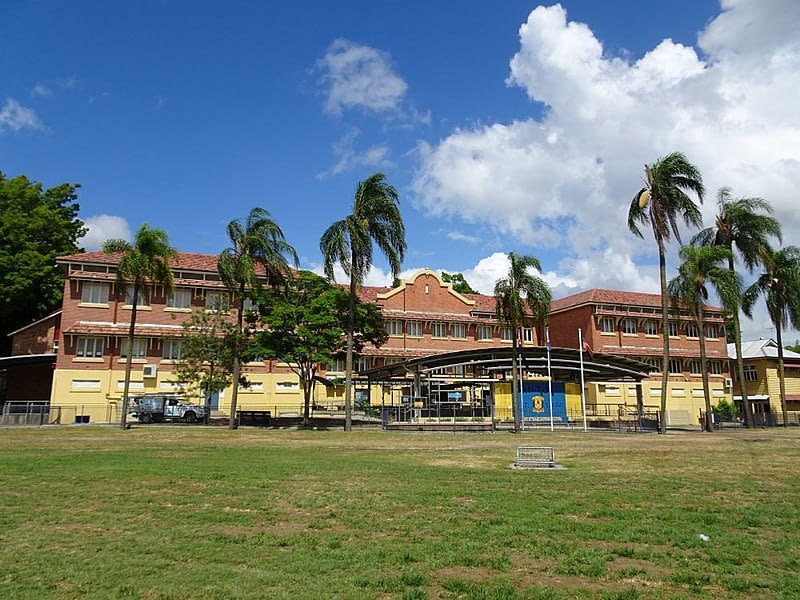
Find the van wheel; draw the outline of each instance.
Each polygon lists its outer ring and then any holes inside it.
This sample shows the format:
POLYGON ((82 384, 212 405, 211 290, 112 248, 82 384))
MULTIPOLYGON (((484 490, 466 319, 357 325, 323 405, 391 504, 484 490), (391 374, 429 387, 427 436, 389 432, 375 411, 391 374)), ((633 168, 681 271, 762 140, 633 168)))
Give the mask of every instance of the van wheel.
POLYGON ((146 424, 152 422, 152 417, 153 416, 148 413, 144 413, 137 416, 140 423, 146 424))
POLYGON ((196 420, 196 415, 193 411, 189 411, 184 414, 184 419, 186 423, 194 423, 196 420))

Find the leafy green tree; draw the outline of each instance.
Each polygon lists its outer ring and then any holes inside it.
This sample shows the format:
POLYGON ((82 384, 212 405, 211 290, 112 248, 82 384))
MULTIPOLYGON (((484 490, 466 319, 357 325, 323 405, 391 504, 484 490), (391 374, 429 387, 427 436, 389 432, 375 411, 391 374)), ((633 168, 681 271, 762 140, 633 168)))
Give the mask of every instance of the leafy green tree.
POLYGON ((235 326, 228 318, 222 306, 216 306, 209 310, 204 309, 196 310, 189 319, 183 322, 183 335, 175 340, 180 343, 180 357, 174 367, 175 382, 183 386, 192 395, 203 396, 205 400, 207 424, 210 411, 210 403, 212 394, 221 392, 231 384, 236 348, 242 344, 235 326))
POLYGON ((32 182, 22 175, 8 180, 0 171, 0 356, 10 349, 10 340, 6 334, 45 315, 60 306, 64 288, 64 277, 55 264, 55 257, 80 252, 77 242, 86 232, 83 222, 77 218, 79 207, 76 201, 79 185, 65 183, 46 190, 37 182, 32 182))
MULTIPOLYGON (((283 232, 267 210, 258 207, 251 210, 246 220, 232 220, 226 228, 231 245, 221 253, 218 260, 218 269, 221 279, 238 302, 236 331, 241 339, 244 333, 244 312, 245 300, 265 282, 268 287, 283 287, 291 277, 289 258, 296 266, 299 262, 296 251, 285 239, 283 232)), ((243 347, 237 347, 233 366, 229 429, 236 428, 236 413, 243 347)))
POLYGON ((120 259, 117 268, 117 281, 118 293, 125 294, 130 286, 131 292, 131 313, 127 344, 128 349, 125 369, 121 421, 121 427, 126 428, 129 389, 132 364, 136 317, 140 298, 149 286, 161 285, 169 289, 173 289, 173 274, 169 262, 177 257, 177 251, 169 244, 168 235, 162 230, 152 228, 144 222, 136 233, 133 244, 121 239, 108 240, 103 247, 105 253, 119 255, 120 259))
MULTIPOLYGON (((768 256, 771 251, 771 238, 782 241, 781 223, 772 215, 773 210, 770 204, 761 198, 743 198, 733 199, 730 188, 724 187, 719 189, 717 196, 718 209, 714 227, 704 229, 693 238, 692 244, 706 246, 715 245, 728 248, 731 252, 727 262, 730 272, 735 270, 734 259, 739 256, 748 272, 752 273, 753 269, 762 262, 764 256, 768 256)), ((733 340, 736 352, 736 365, 739 382, 745 382, 741 345, 741 328, 738 309, 729 313, 730 322, 726 324, 726 330, 733 340)), ((748 400, 746 387, 742 384, 741 391, 744 412, 745 424, 749 427, 753 425, 752 409, 748 400)))
POLYGON ((702 246, 686 245, 680 251, 681 263, 678 276, 669 282, 668 291, 675 307, 684 306, 693 314, 698 330, 701 367, 705 405, 705 431, 713 431, 712 412, 706 354, 706 338, 704 322, 704 307, 709 298, 709 287, 713 288, 727 312, 732 313, 738 311, 742 288, 741 278, 736 272, 727 268, 728 262, 731 256, 731 250, 723 246, 702 246))
POLYGON ((531 268, 541 272, 542 268, 538 259, 532 256, 519 255, 512 252, 508 254, 509 262, 509 270, 507 276, 496 283, 494 291, 497 319, 510 326, 512 335, 512 410, 515 432, 520 430, 522 418, 518 400, 519 396, 518 349, 520 328, 527 324, 545 324, 548 318, 551 302, 551 292, 545 281, 530 272, 531 268))
MULTIPOLYGON (((309 422, 311 404, 319 365, 328 365, 346 352, 349 320, 349 294, 345 289, 332 285, 322 277, 307 271, 299 271, 284 293, 269 291, 258 295, 259 319, 266 328, 254 337, 254 348, 257 353, 266 356, 273 356, 289 365, 298 376, 303 390, 304 400, 303 424, 307 426, 309 422)), ((388 339, 382 315, 378 306, 363 303, 357 300, 355 306, 353 345, 354 352, 359 353, 367 342, 378 348, 388 339)))
POLYGON ((714 412, 719 415, 723 418, 728 421, 733 420, 736 416, 736 407, 734 403, 729 401, 724 398, 721 398, 718 403, 716 407, 714 408, 714 412))
POLYGON ((395 188, 388 183, 383 173, 375 173, 357 184, 351 214, 345 218, 332 224, 323 234, 320 241, 320 248, 323 258, 325 275, 332 282, 334 265, 338 262, 350 280, 349 285, 350 300, 348 313, 350 318, 347 334, 345 400, 345 432, 352 429, 352 382, 354 321, 357 289, 362 284, 373 262, 373 244, 377 245, 387 259, 393 278, 399 274, 406 249, 405 229, 400 211, 398 194, 395 188))
POLYGON ((788 345, 784 347, 785 349, 798 353, 800 353, 800 340, 795 340, 795 343, 792 345, 788 345))
POLYGON ((782 414, 784 428, 788 423, 788 415, 786 403, 784 356, 782 340, 782 330, 789 326, 800 330, 800 248, 793 246, 787 246, 770 254, 765 261, 766 269, 745 292, 742 301, 743 312, 750 317, 758 297, 764 297, 768 313, 776 330, 778 353, 778 371, 782 414))
POLYGON ((454 291, 463 294, 477 294, 478 292, 472 288, 461 273, 454 273, 452 274, 442 271, 442 281, 446 283, 451 283, 454 291))
POLYGON ((666 432, 666 417, 668 388, 669 338, 666 334, 669 316, 669 308, 666 271, 666 246, 673 236, 681 243, 679 219, 683 220, 686 225, 698 228, 702 226, 702 214, 687 192, 693 192, 702 203, 704 190, 701 173, 690 163, 682 153, 674 152, 649 164, 645 164, 645 185, 634 197, 628 210, 628 226, 631 232, 640 237, 644 237, 639 225, 647 225, 651 227, 658 248, 660 283, 662 306, 663 353, 662 359, 661 414, 660 429, 662 433, 666 432))

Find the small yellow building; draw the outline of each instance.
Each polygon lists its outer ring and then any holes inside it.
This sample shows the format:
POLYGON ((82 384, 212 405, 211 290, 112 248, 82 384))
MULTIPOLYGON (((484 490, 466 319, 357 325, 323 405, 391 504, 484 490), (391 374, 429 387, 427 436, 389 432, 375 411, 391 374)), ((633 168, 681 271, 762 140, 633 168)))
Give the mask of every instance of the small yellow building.
MULTIPOLYGON (((744 365, 745 390, 752 407, 756 425, 773 425, 782 423, 782 411, 778 370, 778 345, 773 339, 761 339, 742 343, 742 354, 744 365)), ((784 349, 784 369, 786 396, 786 405, 790 424, 800 424, 800 354, 784 349)), ((739 408, 742 404, 741 383, 738 379, 735 363, 736 357, 734 344, 728 344, 728 352, 731 362, 731 370, 733 374, 733 399, 739 408)))

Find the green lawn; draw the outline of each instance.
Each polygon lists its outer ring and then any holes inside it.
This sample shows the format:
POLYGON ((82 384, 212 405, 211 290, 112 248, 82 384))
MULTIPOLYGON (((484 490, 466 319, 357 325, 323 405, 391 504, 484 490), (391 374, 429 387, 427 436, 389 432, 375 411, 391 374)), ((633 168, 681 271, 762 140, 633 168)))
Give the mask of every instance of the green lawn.
POLYGON ((0 429, 0 598, 456 598, 479 599, 545 598, 800 597, 800 431, 794 429, 658 435, 534 433, 458 434, 396 434, 377 432, 239 430, 193 427, 135 427, 131 430, 86 427, 0 429), (510 469, 518 445, 553 445, 563 470, 525 471, 510 469))

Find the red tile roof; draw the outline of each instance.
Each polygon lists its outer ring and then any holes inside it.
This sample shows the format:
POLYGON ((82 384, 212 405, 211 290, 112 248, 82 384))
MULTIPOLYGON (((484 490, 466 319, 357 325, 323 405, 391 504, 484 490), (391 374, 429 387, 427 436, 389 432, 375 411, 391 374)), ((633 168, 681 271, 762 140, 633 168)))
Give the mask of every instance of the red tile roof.
MULTIPOLYGON (((586 304, 611 304, 661 308, 661 294, 599 289, 594 288, 568 296, 553 300, 551 304, 551 313, 586 304)), ((718 307, 711 306, 704 307, 711 310, 722 310, 718 307)))
MULTIPOLYGON (((217 255, 211 254, 190 253, 186 252, 179 252, 176 259, 171 260, 171 265, 172 269, 185 269, 187 270, 217 272, 217 255)), ((122 253, 107 254, 102 251, 91 251, 72 255, 62 256, 56 259, 57 263, 81 263, 107 265, 118 265, 122 253)))

